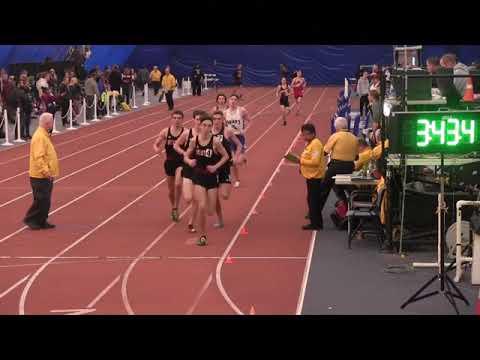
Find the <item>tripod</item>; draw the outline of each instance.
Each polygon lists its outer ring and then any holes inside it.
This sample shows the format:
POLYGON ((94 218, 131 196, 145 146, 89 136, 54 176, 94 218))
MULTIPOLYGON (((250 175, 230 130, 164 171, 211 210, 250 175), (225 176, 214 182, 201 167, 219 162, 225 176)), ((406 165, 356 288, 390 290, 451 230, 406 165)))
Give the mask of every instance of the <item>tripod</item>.
POLYGON ((438 206, 437 210, 438 214, 438 236, 440 257, 438 273, 428 281, 404 303, 401 305, 401 309, 403 309, 410 304, 417 301, 440 294, 444 295, 454 309, 457 315, 460 314, 458 310, 455 298, 459 299, 465 302, 466 305, 469 306, 469 302, 464 296, 455 284, 447 274, 447 272, 453 268, 453 261, 445 270, 445 221, 446 205, 444 199, 444 153, 441 154, 440 177, 440 192, 438 195, 438 206), (440 282, 440 289, 423 295, 420 294, 438 279, 440 282))

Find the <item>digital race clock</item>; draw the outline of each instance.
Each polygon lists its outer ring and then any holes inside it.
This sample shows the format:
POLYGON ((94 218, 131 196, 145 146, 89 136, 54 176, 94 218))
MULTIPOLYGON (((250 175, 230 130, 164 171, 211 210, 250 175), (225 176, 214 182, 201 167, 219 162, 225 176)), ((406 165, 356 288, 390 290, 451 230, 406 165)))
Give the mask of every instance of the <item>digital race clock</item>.
POLYGON ((392 117, 388 119, 388 135, 390 146, 389 153, 410 154, 429 154, 433 153, 454 154, 463 154, 476 151, 480 151, 480 111, 468 111, 454 112, 415 112, 395 113, 392 117))

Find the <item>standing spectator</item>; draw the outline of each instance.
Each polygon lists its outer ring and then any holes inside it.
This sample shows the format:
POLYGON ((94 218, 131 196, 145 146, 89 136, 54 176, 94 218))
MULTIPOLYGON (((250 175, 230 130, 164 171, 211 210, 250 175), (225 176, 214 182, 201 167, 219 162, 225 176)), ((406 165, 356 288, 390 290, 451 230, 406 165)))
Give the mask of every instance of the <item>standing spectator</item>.
POLYGON ((147 84, 149 80, 149 73, 147 68, 145 64, 138 72, 136 79, 136 83, 138 88, 141 89, 142 93, 142 96, 145 96, 144 91, 145 84, 147 84))
POLYGON ((193 70, 192 75, 192 88, 193 96, 197 96, 195 95, 201 96, 201 86, 202 82, 204 79, 204 75, 202 71, 201 70, 199 65, 196 65, 193 70))
POLYGON ((53 116, 49 113, 43 113, 39 119, 39 125, 33 136, 30 148, 30 157, 29 174, 34 200, 23 221, 31 230, 48 229, 54 228, 56 226, 47 222, 49 212, 51 204, 51 198, 53 186, 53 179, 59 176, 59 166, 57 154, 50 138, 50 134, 53 128, 53 116))
POLYGON ((368 100, 369 89, 368 72, 364 70, 362 75, 359 79, 357 85, 357 91, 360 97, 360 114, 362 118, 365 113, 365 117, 367 115, 368 109, 368 105, 369 101, 368 100))
POLYGON ((97 97, 97 101, 100 97, 100 94, 97 82, 95 78, 96 74, 95 69, 88 74, 88 77, 85 83, 85 91, 86 111, 87 109, 86 115, 88 120, 93 119, 93 113, 94 109, 93 108, 95 98, 95 94, 97 97))
POLYGON ((74 77, 71 78, 69 86, 70 97, 72 101, 72 111, 73 123, 75 126, 79 126, 78 125, 75 119, 79 114, 81 110, 82 92, 82 90, 79 84, 78 78, 74 76, 74 77))
MULTIPOLYGON (((428 73, 432 75, 437 73, 440 67, 441 67, 439 58, 437 57, 432 57, 428 58, 426 63, 427 65, 427 69, 428 73)), ((436 78, 432 78, 432 88, 438 88, 437 80, 436 78)))
POLYGON ((280 79, 284 78, 286 79, 289 84, 290 82, 289 80, 290 78, 289 74, 288 69, 285 64, 280 64, 280 79))
POLYGON ((42 96, 41 101, 43 107, 44 107, 45 111, 51 113, 53 117, 54 120, 57 109, 56 100, 56 98, 51 88, 44 88, 42 92, 42 96))
POLYGON ((49 71, 49 81, 48 79, 49 88, 51 88, 54 94, 56 94, 58 90, 58 78, 55 69, 51 68, 49 71))
POLYGON ((57 100, 60 106, 61 110, 61 115, 62 125, 65 127, 67 123, 68 119, 67 119, 69 107, 69 91, 68 87, 70 82, 70 78, 68 74, 69 73, 66 73, 64 78, 59 87, 57 100))
POLYGON ((239 88, 241 88, 243 83, 243 68, 242 64, 238 64, 236 69, 233 74, 234 84, 236 86, 239 88))
POLYGON ((38 93, 38 97, 41 98, 42 96, 42 91, 43 88, 47 88, 49 87, 47 77, 47 73, 41 73, 39 78, 37 82, 36 81, 36 86, 38 93))
POLYGON ((20 113, 21 131, 22 135, 25 139, 31 139, 30 132, 30 128, 31 118, 33 107, 33 97, 32 90, 30 86, 28 78, 26 76, 22 76, 19 82, 19 86, 20 92, 24 93, 19 96, 20 101, 19 103, 20 113), (23 125, 23 132, 22 130, 23 125))
MULTIPOLYGON (((449 54, 442 55, 440 62, 441 66, 447 69, 453 69, 453 75, 469 75, 469 69, 465 64, 458 62, 457 58, 455 54, 449 54)), ((467 77, 463 78, 453 78, 453 82, 457 92, 460 97, 463 98, 467 83, 467 77)))
POLYGON ((323 229, 323 220, 321 210, 322 179, 325 177, 326 162, 324 154, 324 148, 321 142, 316 136, 316 130, 313 124, 308 123, 301 126, 301 132, 303 139, 307 144, 299 159, 300 167, 300 171, 302 175, 306 180, 307 188, 307 199, 309 211, 309 215, 310 223, 301 227, 305 230, 319 230, 323 229))
POLYGON ((131 68, 125 67, 121 76, 121 81, 122 81, 121 85, 123 96, 125 100, 124 101, 128 104, 130 104, 131 89, 132 85, 133 77, 131 72, 131 68))
POLYGON ((115 91, 120 92, 120 90, 122 82, 122 74, 120 73, 118 65, 114 65, 112 71, 109 76, 109 82, 111 91, 115 91))
POLYGON ((378 75, 374 75, 371 77, 372 81, 370 86, 370 90, 376 90, 379 94, 380 92, 380 85, 381 85, 380 81, 380 77, 378 75))
POLYGON ((162 85, 161 81, 162 75, 161 71, 158 68, 158 66, 154 66, 153 69, 150 74, 150 81, 154 90, 154 95, 155 97, 158 93, 162 85))
MULTIPOLYGON (((374 90, 370 90, 368 93, 368 97, 370 112, 371 112, 373 121, 376 122, 380 123, 381 121, 382 110, 380 102, 380 96, 378 91, 374 90)), ((368 124, 364 125, 367 127, 368 124)))
POLYGON ((353 134, 348 131, 348 124, 346 119, 342 117, 336 117, 334 125, 337 132, 330 136, 324 148, 325 153, 330 154, 330 159, 323 183, 322 184, 322 194, 320 202, 320 209, 322 210, 328 198, 330 191, 333 187, 338 199, 346 202, 347 200, 343 189, 336 186, 334 176, 340 174, 351 174, 354 169, 354 161, 357 159, 359 151, 359 145, 358 140, 353 134))
POLYGON ((168 106, 169 111, 172 111, 174 108, 173 94, 177 84, 175 77, 170 73, 170 68, 168 65, 165 69, 165 73, 162 82, 162 87, 165 94, 166 99, 168 106))

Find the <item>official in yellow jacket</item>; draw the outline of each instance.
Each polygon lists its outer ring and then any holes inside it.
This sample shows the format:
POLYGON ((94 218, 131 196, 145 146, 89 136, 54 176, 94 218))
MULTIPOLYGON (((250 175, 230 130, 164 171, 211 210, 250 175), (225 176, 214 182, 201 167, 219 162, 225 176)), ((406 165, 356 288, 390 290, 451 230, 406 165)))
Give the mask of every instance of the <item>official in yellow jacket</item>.
POLYGON ((29 174, 34 200, 24 219, 24 223, 32 230, 47 229, 55 228, 55 225, 48 223, 47 220, 51 204, 51 198, 53 186, 53 179, 59 176, 59 164, 56 152, 50 137, 51 132, 53 128, 53 117, 51 113, 45 112, 39 117, 39 125, 32 138, 30 146, 30 153, 29 174))
POLYGON ((175 77, 171 74, 169 65, 165 69, 164 75, 162 81, 162 87, 165 94, 166 100, 168 107, 169 111, 172 111, 174 108, 173 94, 175 89, 177 85, 177 81, 175 77))
POLYGON ((323 229, 323 220, 321 210, 322 179, 324 178, 326 169, 326 160, 324 154, 324 148, 322 143, 316 136, 316 130, 313 124, 307 123, 302 126, 301 131, 302 136, 307 144, 299 159, 301 175, 306 178, 307 190, 307 197, 309 212, 310 223, 301 227, 305 230, 319 230, 323 229))

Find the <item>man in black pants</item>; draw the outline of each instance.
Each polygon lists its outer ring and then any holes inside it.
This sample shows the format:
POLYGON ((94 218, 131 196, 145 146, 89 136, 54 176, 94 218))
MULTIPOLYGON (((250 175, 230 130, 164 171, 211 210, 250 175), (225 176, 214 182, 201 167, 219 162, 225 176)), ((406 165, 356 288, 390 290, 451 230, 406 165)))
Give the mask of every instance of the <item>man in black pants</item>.
POLYGON ((175 77, 170 73, 170 68, 168 65, 165 69, 164 75, 162 81, 162 87, 165 94, 166 99, 168 106, 169 111, 172 111, 174 109, 173 94, 177 84, 175 77))
POLYGON ((30 159, 29 174, 34 200, 24 219, 24 223, 32 230, 47 229, 55 228, 55 225, 49 224, 47 220, 50 208, 53 185, 53 179, 59 175, 59 167, 57 154, 50 139, 50 135, 53 128, 53 115, 47 112, 41 115, 39 119, 39 125, 32 138, 30 149, 30 159))
POLYGON ((342 117, 335 118, 335 125, 336 133, 330 136, 324 148, 325 153, 330 154, 330 159, 323 183, 322 184, 322 193, 320 207, 322 210, 328 198, 331 189, 333 188, 339 200, 347 201, 347 199, 343 188, 336 186, 334 176, 340 174, 349 174, 353 173, 355 167, 353 162, 358 158, 359 148, 359 144, 358 140, 353 134, 348 131, 348 124, 346 119, 342 117))
POLYGON ((199 65, 196 65, 193 70, 192 75, 192 90, 193 96, 197 96, 195 95, 201 96, 201 84, 204 79, 204 75, 202 71, 201 70, 199 65))
POLYGON ((305 225, 301 228, 305 230, 319 230, 323 229, 323 220, 321 210, 322 179, 325 174, 325 161, 323 144, 321 142, 316 136, 316 131, 313 124, 308 123, 301 126, 301 133, 304 140, 307 144, 299 159, 301 175, 305 177, 307 186, 307 201, 308 203, 310 224, 305 225))

